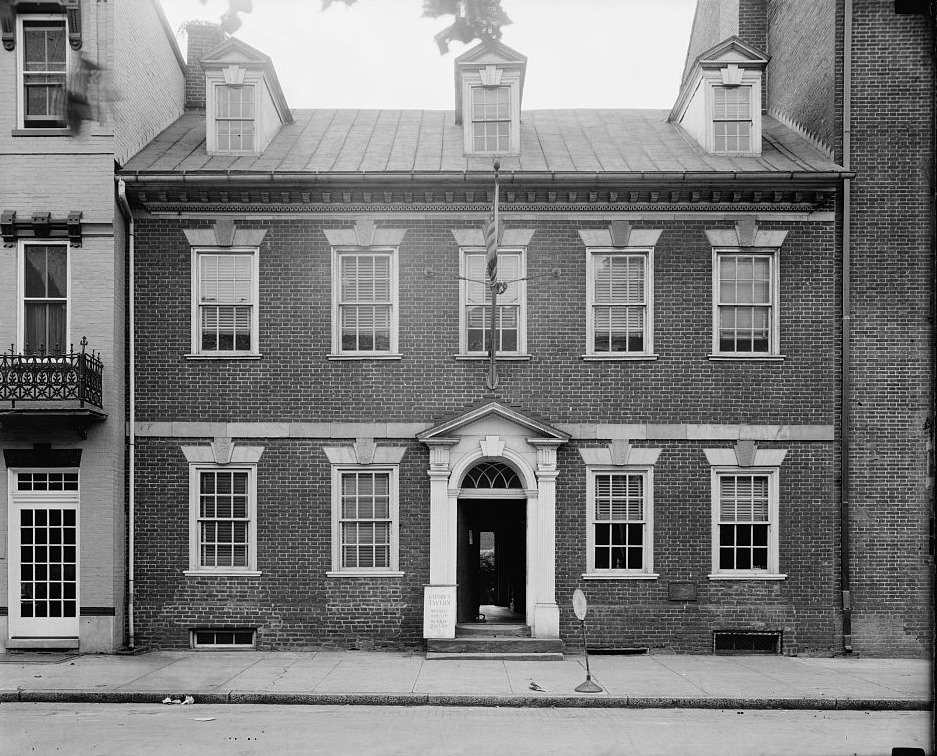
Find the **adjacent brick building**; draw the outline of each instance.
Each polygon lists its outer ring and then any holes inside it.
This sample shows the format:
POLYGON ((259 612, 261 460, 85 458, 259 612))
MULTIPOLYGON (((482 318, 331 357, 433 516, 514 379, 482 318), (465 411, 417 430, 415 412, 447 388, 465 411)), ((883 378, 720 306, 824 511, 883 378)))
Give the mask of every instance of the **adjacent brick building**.
POLYGON ((6 588, 0 604, 0 648, 74 648, 84 652, 113 652, 125 645, 126 595, 126 500, 125 323, 127 235, 115 195, 114 164, 129 157, 148 138, 181 114, 183 101, 172 81, 172 64, 181 83, 180 55, 159 6, 150 0, 31 2, 11 1, 1 8, 3 48, 0 52, 0 87, 5 105, 0 110, 0 352, 0 514, 9 529, 0 542, 0 580, 6 588), (160 106, 158 112, 142 109, 138 75, 147 81, 146 98, 160 106))
MULTIPOLYGON (((858 411, 849 426, 849 507, 841 499, 844 196, 865 179, 831 137, 838 129, 816 97, 842 67, 841 18, 806 29, 765 3, 740 3, 737 18, 707 18, 715 4, 701 4, 681 94, 672 111, 522 111, 526 58, 498 42, 486 41, 456 59, 455 111, 290 110, 269 57, 209 26, 190 26, 186 112, 121 169, 135 217, 134 619, 138 646, 413 647, 446 650, 443 640, 477 628, 478 614, 515 621, 545 642, 574 637, 573 590, 584 589, 599 646, 702 652, 745 648, 791 653, 928 653, 932 556, 928 553, 927 418, 933 362, 930 232, 923 224, 901 249, 857 251, 874 235, 870 220, 849 221, 856 255, 851 285, 879 283, 855 303, 868 319, 902 321, 902 371, 854 338, 847 374, 893 387, 894 399, 876 398, 889 421, 858 411), (783 51, 794 42, 824 47, 816 83, 783 51), (890 304, 914 293, 920 303, 898 309, 881 300, 884 260, 902 261, 902 273, 889 279, 890 304), (498 191, 500 244, 490 244, 489 216, 498 191), (862 454, 888 453, 890 464, 880 475, 862 454), (496 245, 498 286, 488 287, 486 265, 496 245), (491 289, 497 290, 498 326, 490 331, 491 289), (844 586, 855 597, 853 617, 843 611, 844 586), (494 372, 487 357, 491 332, 498 347, 494 372), (811 102, 799 109, 798 81, 811 102)), ((924 22, 883 15, 882 24, 920 24, 922 57, 924 22)), ((917 207, 894 220, 914 230, 917 207)), ((907 185, 918 202, 927 192, 907 185)))

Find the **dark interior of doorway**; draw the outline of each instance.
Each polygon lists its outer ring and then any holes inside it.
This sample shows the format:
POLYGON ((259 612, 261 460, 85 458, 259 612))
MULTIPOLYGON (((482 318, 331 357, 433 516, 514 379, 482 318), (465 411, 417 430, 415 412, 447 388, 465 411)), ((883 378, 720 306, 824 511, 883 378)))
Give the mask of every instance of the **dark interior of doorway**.
POLYGON ((477 500, 468 499, 459 501, 458 516, 458 606, 457 619, 459 623, 479 622, 492 623, 524 623, 526 602, 526 501, 522 499, 477 500))

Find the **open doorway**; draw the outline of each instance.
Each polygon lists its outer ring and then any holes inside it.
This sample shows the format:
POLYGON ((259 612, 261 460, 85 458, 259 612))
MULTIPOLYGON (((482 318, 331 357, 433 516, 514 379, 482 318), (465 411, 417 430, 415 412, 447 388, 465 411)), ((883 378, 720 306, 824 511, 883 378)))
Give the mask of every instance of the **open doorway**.
POLYGON ((458 507, 458 586, 457 619, 459 623, 526 624, 526 499, 506 498, 502 499, 460 499, 458 507))

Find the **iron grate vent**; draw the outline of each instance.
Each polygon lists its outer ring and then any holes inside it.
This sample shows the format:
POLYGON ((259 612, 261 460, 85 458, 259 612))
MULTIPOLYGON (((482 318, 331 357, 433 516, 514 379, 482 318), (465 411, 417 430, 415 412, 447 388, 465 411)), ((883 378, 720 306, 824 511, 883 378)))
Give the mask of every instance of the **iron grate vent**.
POLYGON ((713 654, 780 654, 782 646, 782 634, 778 631, 713 631, 713 654))
POLYGON ((192 630, 192 647, 198 649, 253 649, 255 642, 255 631, 251 629, 198 629, 192 630))

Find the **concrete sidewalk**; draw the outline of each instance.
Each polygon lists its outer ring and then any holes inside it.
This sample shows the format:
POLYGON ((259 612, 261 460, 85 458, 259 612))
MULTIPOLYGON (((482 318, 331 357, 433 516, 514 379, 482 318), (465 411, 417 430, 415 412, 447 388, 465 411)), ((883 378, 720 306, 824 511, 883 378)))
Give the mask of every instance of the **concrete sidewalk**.
POLYGON ((592 677, 604 690, 598 694, 576 693, 574 688, 585 680, 584 657, 567 655, 562 662, 426 660, 422 653, 333 651, 305 652, 206 652, 164 651, 131 656, 94 656, 50 657, 9 654, 0 658, 0 702, 110 702, 145 703, 192 696, 197 703, 346 704, 577 707, 906 710, 927 710, 933 707, 930 661, 917 659, 799 658, 776 656, 696 656, 682 655, 590 656, 592 677))

